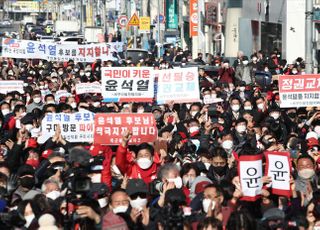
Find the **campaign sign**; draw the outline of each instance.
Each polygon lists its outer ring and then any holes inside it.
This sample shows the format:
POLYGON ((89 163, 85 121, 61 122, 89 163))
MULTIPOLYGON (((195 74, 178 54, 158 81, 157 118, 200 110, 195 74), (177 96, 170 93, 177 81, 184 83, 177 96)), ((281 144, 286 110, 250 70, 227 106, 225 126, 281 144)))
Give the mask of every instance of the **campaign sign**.
POLYGON ((128 129, 132 131, 132 137, 129 144, 139 144, 143 142, 154 142, 157 138, 157 134, 156 121, 151 113, 137 114, 117 113, 111 114, 99 113, 95 115, 95 120, 94 143, 96 144, 117 145, 121 144, 123 132, 128 129))

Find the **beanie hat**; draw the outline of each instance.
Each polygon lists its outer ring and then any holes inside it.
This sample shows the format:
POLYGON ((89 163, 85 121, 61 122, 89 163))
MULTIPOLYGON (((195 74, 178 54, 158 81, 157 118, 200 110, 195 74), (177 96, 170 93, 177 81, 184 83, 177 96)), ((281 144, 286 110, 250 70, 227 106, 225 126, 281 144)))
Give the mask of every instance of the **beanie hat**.
POLYGON ((38 230, 58 230, 58 228, 55 224, 55 222, 56 222, 54 217, 50 214, 45 214, 41 216, 38 221, 39 225, 39 226, 38 230))

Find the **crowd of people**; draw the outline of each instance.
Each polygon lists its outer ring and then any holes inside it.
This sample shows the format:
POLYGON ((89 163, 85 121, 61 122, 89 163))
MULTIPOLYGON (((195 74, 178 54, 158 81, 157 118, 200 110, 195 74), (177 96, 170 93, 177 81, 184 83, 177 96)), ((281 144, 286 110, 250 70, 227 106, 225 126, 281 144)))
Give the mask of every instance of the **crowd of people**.
MULTIPOLYGON (((24 94, 15 91, 0 95, 0 229, 212 229, 243 230, 266 229, 320 229, 320 186, 318 178, 320 123, 320 107, 281 109, 277 80, 266 86, 258 85, 255 80, 256 73, 285 74, 303 74, 304 62, 300 57, 292 64, 287 64, 276 49, 268 56, 259 51, 249 57, 240 52, 234 64, 220 56, 202 55, 193 60, 189 51, 171 47, 160 59, 152 58, 135 63, 129 58, 121 62, 76 63, 72 61, 57 63, 40 60, 18 60, 3 58, 1 62, 1 80, 21 80, 25 81, 24 94), (182 68, 192 61, 205 65, 214 66, 218 69, 217 76, 209 76, 203 68, 199 68, 200 102, 178 104, 173 101, 159 106, 155 103, 105 103, 99 94, 76 94, 75 85, 80 82, 93 82, 101 80, 101 67, 106 66, 150 66, 160 69, 172 68, 172 62, 181 62, 182 68), (44 143, 38 143, 37 139, 41 134, 41 121, 47 113, 71 113, 83 110, 88 110, 95 113, 152 113, 156 121, 159 136, 155 143, 128 144, 132 136, 131 129, 122 133, 122 143, 118 146, 109 146, 90 143, 70 143, 61 135, 61 127, 57 127, 55 134, 44 143), (268 187, 263 188, 261 198, 253 202, 243 201, 236 160, 243 155, 256 155, 265 151, 288 151, 292 162, 291 197, 273 195, 268 187), (59 90, 66 90, 71 94, 56 101, 55 94, 59 90), (216 102, 204 103, 206 97, 217 98, 216 102)), ((266 178, 264 184, 271 182, 266 178)))

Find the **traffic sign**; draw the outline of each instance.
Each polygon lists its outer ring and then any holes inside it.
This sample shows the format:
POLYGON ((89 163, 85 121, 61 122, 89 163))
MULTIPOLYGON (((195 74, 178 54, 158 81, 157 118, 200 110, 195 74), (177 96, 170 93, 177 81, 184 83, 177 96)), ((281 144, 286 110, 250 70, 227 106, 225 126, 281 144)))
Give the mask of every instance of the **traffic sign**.
POLYGON ((128 17, 124 15, 122 15, 118 18, 117 22, 120 26, 122 28, 126 27, 126 26, 128 22, 128 17))
POLYGON ((128 23, 128 26, 139 26, 139 19, 136 13, 134 13, 130 19, 128 23))
POLYGON ((140 24, 139 29, 140 33, 150 33, 150 17, 140 17, 140 24))
POLYGON ((159 18, 160 23, 164 23, 165 21, 165 16, 161 14, 160 13, 159 18))

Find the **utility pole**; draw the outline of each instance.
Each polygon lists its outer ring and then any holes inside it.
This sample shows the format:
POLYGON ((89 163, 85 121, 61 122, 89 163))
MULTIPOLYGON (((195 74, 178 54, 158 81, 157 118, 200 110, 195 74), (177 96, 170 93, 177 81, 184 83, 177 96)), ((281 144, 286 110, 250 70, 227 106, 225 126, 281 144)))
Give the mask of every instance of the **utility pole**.
POLYGON ((158 4, 157 15, 158 19, 157 17, 157 29, 158 27, 157 40, 158 44, 157 49, 158 57, 159 59, 161 55, 160 36, 160 0, 158 0, 158 4))
POLYGON ((80 33, 83 34, 83 18, 84 20, 83 13, 83 0, 80 0, 80 33))
POLYGON ((305 40, 305 48, 306 46, 305 55, 305 71, 307 74, 311 74, 313 72, 312 69, 313 68, 312 61, 312 28, 313 24, 312 20, 313 12, 313 0, 306 0, 306 18, 305 25, 306 29, 305 40))

